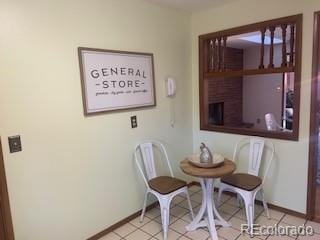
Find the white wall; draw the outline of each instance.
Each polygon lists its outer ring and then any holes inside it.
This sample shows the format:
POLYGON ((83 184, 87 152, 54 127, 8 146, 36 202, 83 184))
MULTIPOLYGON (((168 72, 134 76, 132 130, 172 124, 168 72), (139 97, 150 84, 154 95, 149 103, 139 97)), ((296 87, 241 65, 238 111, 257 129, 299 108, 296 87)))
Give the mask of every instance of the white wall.
POLYGON ((143 188, 142 183, 132 162, 132 150, 137 141, 150 137, 163 140, 167 145, 177 175, 184 177, 178 166, 180 160, 192 151, 192 123, 190 67, 190 16, 184 13, 155 6, 139 0, 43 0, 20 1, 16 0, 2 0, 0 11, 0 133, 3 145, 5 163, 16 240, 73 240, 85 239, 97 233, 141 208, 143 188), (83 112, 77 50, 78 46, 154 53, 157 104, 155 108, 131 110, 88 117, 84 117, 83 112), (176 114, 176 128, 170 126, 170 100, 165 97, 165 79, 168 74, 177 79, 178 91, 174 102, 176 114), (7 136, 21 134, 23 152, 8 154, 7 136), (139 128, 130 129, 130 115, 137 115, 139 128))
POLYGON ((0 132, 4 150, 5 163, 16 240, 85 239, 100 231, 141 208, 143 186, 131 162, 132 146, 139 140, 150 136, 164 141, 168 144, 175 171, 182 177, 178 164, 181 159, 192 151, 192 143, 197 151, 200 142, 204 141, 213 149, 230 157, 235 142, 243 136, 238 135, 199 131, 198 76, 198 35, 251 23, 304 12, 303 35, 303 55, 301 100, 300 137, 299 142, 273 140, 276 145, 277 159, 267 186, 268 200, 274 204, 305 213, 306 199, 310 93, 313 11, 320 9, 320 2, 316 0, 302 1, 297 0, 261 1, 257 7, 255 0, 239 0, 216 9, 210 9, 191 16, 192 36, 190 32, 190 16, 181 12, 155 6, 139 0, 76 0, 39 1, 2 0, 0 11, 0 75, 0 132), (83 113, 77 54, 77 46, 147 52, 154 52, 157 99, 157 106, 153 108, 107 114, 84 118, 83 113), (164 96, 164 79, 169 74, 177 79, 178 91, 175 102, 177 126, 172 129, 169 122, 170 100, 164 96), (15 134, 22 135, 23 152, 9 155, 7 137, 15 134), (139 127, 133 131, 130 127, 129 116, 137 114, 139 127), (192 69, 189 63, 192 57, 192 69))
MULTIPOLYGON (((274 0, 266 1, 259 1, 259 5, 256 0, 238 0, 215 9, 210 9, 192 15, 192 79, 194 123, 194 147, 197 148, 201 142, 207 143, 210 147, 231 157, 234 145, 242 136, 238 135, 204 131, 199 131, 199 105, 198 64, 198 35, 248 24, 271 19, 296 14, 303 13, 303 32, 302 55, 302 73, 301 96, 300 129, 299 141, 272 140, 276 147, 277 157, 272 169, 272 173, 269 178, 266 187, 268 201, 274 204, 300 212, 304 213, 306 212, 308 152, 309 128, 311 71, 312 55, 313 17, 314 11, 320 10, 320 1, 316 0, 303 1, 297 0, 286 0, 278 1, 274 0)), ((242 166, 239 170, 245 170, 242 166)))

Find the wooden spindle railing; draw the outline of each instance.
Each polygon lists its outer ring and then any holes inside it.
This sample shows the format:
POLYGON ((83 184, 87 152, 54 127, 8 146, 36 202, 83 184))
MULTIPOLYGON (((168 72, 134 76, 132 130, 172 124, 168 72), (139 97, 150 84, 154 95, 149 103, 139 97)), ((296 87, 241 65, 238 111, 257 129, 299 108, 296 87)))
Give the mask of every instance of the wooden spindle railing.
POLYGON ((242 76, 248 75, 267 74, 287 72, 296 72, 295 65, 296 60, 300 60, 300 39, 295 35, 300 35, 301 31, 300 27, 300 23, 293 19, 294 20, 278 21, 273 21, 268 24, 260 24, 252 27, 251 32, 247 28, 243 29, 244 33, 251 33, 253 34, 260 33, 258 48, 256 49, 254 54, 260 54, 252 66, 243 66, 235 65, 241 62, 245 56, 245 51, 242 46, 233 41, 240 38, 238 30, 214 33, 204 35, 199 38, 199 45, 201 48, 199 54, 202 60, 200 69, 206 78, 242 76), (231 48, 232 45, 235 49, 231 48), (298 55, 299 59, 295 56, 298 55))
POLYGON ((217 40, 218 42, 218 53, 217 60, 218 64, 217 62, 218 67, 218 71, 221 71, 221 61, 222 53, 221 44, 221 40, 222 40, 220 36, 217 40))
POLYGON ((287 65, 287 55, 286 38, 287 30, 287 26, 288 25, 284 24, 282 26, 281 24, 282 34, 282 62, 281 66, 284 67, 288 66, 287 65))
POLYGON ((270 47, 270 56, 268 68, 274 68, 274 62, 273 64, 274 60, 274 36, 275 28, 274 26, 270 26, 269 28, 270 32, 270 40, 271 38, 270 42, 271 40, 270 47))
MULTIPOLYGON (((226 71, 227 65, 226 66, 227 43, 227 36, 223 36, 210 39, 207 46, 208 51, 207 56, 207 72, 222 72, 226 71)), ((260 60, 259 69, 269 68, 270 69, 275 68, 274 61, 274 49, 275 45, 274 42, 276 27, 271 25, 270 27, 261 29, 260 60), (269 60, 269 64, 266 63, 266 67, 264 60, 266 52, 265 50, 266 40, 266 32, 268 28, 270 32, 270 39, 269 60)), ((295 26, 290 24, 290 47, 290 53, 287 53, 287 39, 288 27, 289 25, 285 24, 278 25, 281 27, 282 33, 282 60, 281 67, 292 67, 294 64, 294 46, 295 26)))
POLYGON ((222 61, 222 71, 225 71, 226 69, 226 54, 227 48, 226 44, 227 40, 227 37, 223 37, 223 46, 222 61))
POLYGON ((215 37, 213 40, 213 67, 214 65, 213 70, 216 71, 217 71, 218 68, 217 63, 217 54, 218 56, 217 50, 217 46, 216 42, 217 40, 215 37))
POLYGON ((209 52, 208 56, 209 62, 208 60, 209 71, 214 71, 214 43, 212 39, 209 42, 209 49, 208 53, 209 52))
POLYGON ((265 45, 264 47, 265 43, 264 45, 265 40, 265 36, 266 28, 263 28, 261 31, 261 39, 260 54, 260 62, 259 69, 263 69, 264 67, 264 51, 265 45))
POLYGON ((290 60, 289 65, 292 66, 294 65, 294 46, 295 42, 294 44, 295 32, 295 26, 296 25, 292 24, 290 26, 290 60))

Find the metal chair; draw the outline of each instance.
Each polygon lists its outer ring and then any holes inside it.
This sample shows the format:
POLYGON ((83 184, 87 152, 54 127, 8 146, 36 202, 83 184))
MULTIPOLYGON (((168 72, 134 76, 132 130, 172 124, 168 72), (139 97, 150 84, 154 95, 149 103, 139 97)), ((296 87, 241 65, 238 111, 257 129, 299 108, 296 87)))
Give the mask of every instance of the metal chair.
POLYGON ((194 216, 186 182, 176 178, 174 178, 173 172, 165 148, 161 142, 153 140, 147 140, 149 141, 144 141, 138 144, 135 148, 134 156, 137 167, 143 179, 146 186, 146 190, 143 205, 140 221, 143 221, 144 216, 146 208, 147 200, 149 194, 153 194, 158 200, 160 205, 162 225, 163 229, 164 239, 167 239, 168 231, 170 208, 170 204, 172 199, 176 196, 180 194, 185 194, 186 196, 192 219, 194 218, 194 216), (157 176, 154 158, 155 160, 154 149, 159 149, 164 157, 170 173, 170 176, 157 176), (144 166, 144 170, 138 160, 141 159, 144 166))
POLYGON ((266 126, 268 131, 272 131, 283 130, 283 129, 277 122, 273 113, 267 113, 266 115, 265 113, 265 118, 266 126))
POLYGON ((274 157, 275 150, 272 142, 266 142, 264 139, 255 137, 248 137, 240 140, 236 145, 234 151, 233 157, 233 161, 236 161, 238 154, 243 147, 249 144, 249 167, 247 173, 235 173, 225 177, 221 178, 221 182, 218 195, 218 202, 220 202, 222 192, 227 191, 233 192, 237 193, 238 203, 240 199, 244 201, 246 211, 247 223, 251 234, 252 234, 254 218, 254 204, 257 193, 260 192, 262 199, 263 205, 266 212, 268 218, 270 218, 268 209, 267 204, 264 197, 263 186, 265 182, 274 157), (262 178, 258 176, 262 158, 263 152, 265 148, 268 148, 271 152, 269 160, 266 164, 266 169, 264 174, 262 178))
POLYGON ((284 128, 277 122, 275 117, 273 113, 269 113, 265 114, 265 120, 266 126, 268 131, 278 131, 291 132, 291 130, 284 128))

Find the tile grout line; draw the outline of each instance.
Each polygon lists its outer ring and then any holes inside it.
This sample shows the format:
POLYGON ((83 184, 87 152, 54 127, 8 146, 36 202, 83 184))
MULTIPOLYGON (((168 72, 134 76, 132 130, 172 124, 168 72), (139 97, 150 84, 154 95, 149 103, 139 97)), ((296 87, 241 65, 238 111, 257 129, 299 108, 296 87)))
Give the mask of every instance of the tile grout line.
MULTIPOLYGON (((223 205, 233 197, 229 197, 228 195, 229 198, 224 201, 223 202, 219 207, 218 205, 218 208, 222 206, 223 205)), ((187 237, 185 238, 191 239, 187 236, 186 235, 188 232, 185 233, 181 236, 187 237)), ((211 237, 209 231, 203 230, 205 231, 209 233, 208 239, 207 237, 206 240, 207 240, 211 237)), ((197 193, 203 190, 201 188, 197 193)), ((194 195, 193 193, 190 197, 190 199, 192 195, 194 195)), ((214 202, 214 198, 213 196, 213 200, 214 202)), ((198 204, 200 205, 203 203, 198 204)), ((185 213, 184 217, 186 215, 185 213)))
MULTIPOLYGON (((138 230, 140 230, 145 233, 152 237, 148 238, 148 240, 152 239, 150 238, 155 238, 159 240, 160 239, 156 237, 162 230, 153 235, 152 235, 141 228, 152 221, 154 221, 159 224, 161 224, 154 220, 160 216, 161 216, 161 214, 153 218, 146 217, 150 219, 150 221, 139 227, 136 226, 129 222, 129 224, 136 228, 136 229, 123 237, 122 237, 118 234, 117 234, 121 239, 125 239, 131 234, 137 231, 138 230)), ((169 225, 170 230, 171 230, 181 235, 178 239, 185 237, 191 240, 194 240, 185 235, 189 232, 184 232, 186 233, 182 234, 171 228, 170 229, 170 225, 171 225, 177 221, 180 220, 187 223, 184 219, 181 218, 185 216, 186 215, 191 213, 187 213, 180 217, 172 215, 177 218, 177 219, 170 224, 169 225)), ((184 196, 185 199, 176 204, 169 208, 173 208, 177 206, 184 209, 189 210, 189 209, 179 205, 182 202, 186 200, 186 199, 184 196)), ((227 198, 218 208, 220 207, 230 200, 233 197, 228 196, 228 200, 227 198)), ((199 192, 203 189, 199 189, 201 190, 196 191, 191 194, 190 195, 190 199, 192 195, 199 194, 199 192)), ((202 204, 195 201, 192 201, 197 203, 197 207, 202 204)), ((237 212, 241 210, 239 208, 239 210, 237 212)), ((209 235, 209 237, 207 239, 211 237, 209 235)), ((232 218, 231 216, 230 220, 232 218)))
MULTIPOLYGON (((279 221, 275 224, 278 226, 280 224, 287 214, 284 214, 279 220, 276 221, 279 221)), ((269 238, 273 236, 269 235, 268 235, 265 240, 269 239, 269 238)))
MULTIPOLYGON (((175 216, 177 219, 169 225, 170 230, 171 230, 181 235, 178 239, 181 239, 183 237, 188 238, 186 239, 194 240, 190 238, 186 235, 188 232, 183 233, 183 234, 171 228, 170 229, 170 225, 171 225, 179 220, 183 221, 184 222, 189 223, 183 219, 182 218, 188 214, 190 214, 190 212, 189 212, 185 214, 180 217, 175 216)), ((202 204, 195 201, 192 201, 191 198, 193 195, 200 194, 198 193, 203 190, 200 188, 199 190, 194 192, 190 194, 190 200, 193 202, 197 203, 197 206, 196 207, 192 207, 193 209, 196 208, 202 204)), ((179 205, 179 203, 172 207, 178 206, 189 211, 189 209, 179 205)), ((185 200, 181 201, 180 203, 186 200, 187 200, 185 196, 185 200)))
MULTIPOLYGON (((158 232, 153 235, 143 230, 142 227, 151 222, 152 221, 153 221, 161 225, 163 224, 158 223, 155 219, 160 216, 161 216, 161 214, 153 218, 149 218, 150 217, 144 216, 146 217, 150 219, 150 221, 139 227, 138 227, 134 225, 130 222, 127 222, 131 225, 136 228, 135 230, 124 236, 123 237, 118 234, 117 233, 113 231, 116 235, 118 235, 121 239, 125 239, 131 234, 137 231, 138 230, 140 230, 145 233, 149 235, 151 237, 147 239, 155 238, 158 239, 156 236, 157 235, 162 231, 162 229, 158 232)), ((180 219, 180 220, 184 221, 184 220, 180 218, 175 216, 177 219, 170 224, 169 225, 169 226, 175 222, 180 219)), ((172 230, 181 235, 179 238, 181 238, 183 235, 180 233, 170 228, 170 230, 172 230)), ((199 192, 201 189, 200 190, 193 192, 190 196, 195 194, 199 192)), ((182 201, 174 205, 172 208, 179 205, 183 200, 182 201)), ((180 207, 186 209, 182 206, 178 206, 180 207)), ((156 206, 155 210, 157 208, 156 206)), ((183 215, 184 216, 187 214, 183 215)), ((151 211, 150 209, 149 211, 151 211)), ((189 237, 188 239, 190 239, 189 237)))
MULTIPOLYGON (((162 226, 162 222, 159 223, 156 219, 160 217, 160 222, 161 220, 161 214, 151 217, 146 215, 144 220, 149 219, 142 225, 137 226, 132 223, 132 219, 128 224, 135 228, 133 231, 123 236, 123 237, 114 231, 111 231, 121 239, 127 239, 129 235, 133 234, 139 230, 144 233, 148 236, 148 240, 154 239, 161 240, 161 237, 156 237, 159 233, 163 232, 162 226), (152 222, 161 225, 161 230, 153 234, 149 233, 142 229, 145 225, 152 222)), ((181 204, 188 199, 184 196, 177 195, 182 199, 176 203, 172 202, 172 207, 171 205, 170 210, 176 207, 180 208, 184 210, 188 210, 188 212, 180 214, 175 215, 170 213, 170 219, 175 218, 169 225, 169 230, 174 232, 179 235, 177 239, 186 238, 190 240, 195 240, 187 236, 188 230, 183 234, 170 227, 175 223, 180 220, 186 223, 190 222, 184 219, 188 215, 190 215, 189 208, 185 207, 185 202, 183 207, 181 204)), ((216 207, 218 211, 231 216, 224 218, 229 220, 236 219, 243 221, 247 221, 236 216, 244 207, 239 207, 232 203, 228 202, 235 197, 231 197, 233 196, 226 195, 227 197, 220 205, 216 207), (228 205, 238 209, 232 214, 227 213, 222 210, 218 210, 223 206, 225 206, 228 205)), ((284 213, 280 211, 283 215, 279 220, 269 217, 273 220, 277 222, 276 225, 279 225, 281 222, 290 225, 294 226, 294 224, 290 224, 282 220, 287 216, 291 216, 291 215, 284 213)), ((223 237, 219 236, 219 239, 228 240, 239 240, 243 234, 237 229, 231 226, 232 229, 240 232, 238 236, 231 239, 227 239, 223 237)), ((202 204, 198 202, 191 199, 192 205, 193 210, 199 207, 202 204)), ((190 198, 195 195, 198 194, 202 195, 202 188, 196 191, 190 192, 190 198)), ((255 220, 262 216, 267 218, 268 217, 262 214, 266 211, 263 209, 255 218, 255 220)), ((259 240, 268 240, 273 236, 269 235, 262 239, 258 236, 254 236, 259 240)), ((206 240, 210 239, 210 234, 208 231, 207 227, 206 229, 200 228, 204 231, 209 234, 209 235, 206 240)), ((297 234, 292 240, 300 238, 300 234, 297 234)), ((304 225, 305 227, 308 221, 304 219, 304 225)), ((213 201, 216 202, 216 198, 213 198, 213 201)), ((155 209, 159 210, 159 205, 155 209)), ((217 231, 222 227, 217 227, 217 231)), ((317 233, 314 234, 318 235, 317 233)))
MULTIPOLYGON (((152 218, 146 216, 144 216, 150 220, 151 221, 146 222, 146 223, 139 227, 136 226, 130 222, 127 222, 131 225, 135 228, 137 228, 135 230, 122 237, 123 236, 121 236, 115 232, 114 233, 120 237, 122 239, 124 239, 138 230, 140 230, 150 236, 150 237, 148 240, 152 238, 160 239, 156 237, 162 230, 158 232, 153 235, 143 230, 142 227, 151 222, 152 221, 153 221, 159 224, 155 219, 162 215, 161 214, 157 216, 152 218)), ((180 217, 173 215, 171 215, 175 217, 178 218, 174 220, 169 226, 176 222, 176 221, 180 220, 187 223, 188 222, 181 218, 191 213, 188 212, 181 217, 180 217)), ((178 239, 184 237, 193 240, 186 235, 188 232, 182 234, 171 228, 169 229, 181 235, 178 239)), ((178 203, 173 205, 171 208, 173 208, 177 206, 181 208, 185 209, 189 211, 189 209, 179 205, 181 203, 187 199, 185 197, 185 200, 183 200, 178 203)), ((224 201, 223 202, 219 207, 220 207, 229 201, 232 197, 230 197, 224 201)), ((200 190, 191 194, 191 196, 196 194, 200 192, 201 190, 200 188, 200 190)), ((197 203, 197 207, 202 204, 195 202, 197 203)), ((230 220, 233 216, 235 215, 231 215, 230 220)), ((239 211, 241 210, 239 209, 235 214, 239 211)), ((207 239, 211 237, 209 235, 209 237, 207 239)))

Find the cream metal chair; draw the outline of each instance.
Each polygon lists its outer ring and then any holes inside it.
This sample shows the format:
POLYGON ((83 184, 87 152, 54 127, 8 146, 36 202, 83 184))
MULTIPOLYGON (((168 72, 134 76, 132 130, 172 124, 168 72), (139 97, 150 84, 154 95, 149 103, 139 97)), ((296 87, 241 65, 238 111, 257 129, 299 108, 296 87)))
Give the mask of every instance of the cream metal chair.
POLYGON ((174 178, 173 172, 165 148, 161 142, 153 140, 150 140, 139 143, 135 148, 134 156, 137 167, 143 179, 146 186, 146 190, 143 205, 140 221, 143 221, 144 216, 146 208, 147 200, 149 194, 153 194, 158 200, 160 205, 162 225, 163 229, 164 239, 167 239, 170 211, 170 204, 172 199, 176 196, 180 194, 184 194, 186 195, 189 208, 192 219, 194 218, 194 216, 186 182, 176 178, 174 178), (157 176, 154 158, 155 160, 154 149, 156 148, 161 152, 165 159, 170 172, 170 176, 157 176), (142 166, 139 162, 143 162, 144 168, 143 170, 142 166))
POLYGON ((272 142, 266 142, 264 139, 255 137, 248 137, 240 140, 236 145, 233 156, 233 161, 236 161, 237 157, 239 153, 242 148, 249 144, 249 167, 247 173, 235 173, 225 177, 221 178, 221 181, 218 196, 218 202, 220 202, 222 192, 227 191, 233 192, 237 193, 238 198, 244 201, 246 212, 247 222, 249 229, 252 235, 254 216, 254 205, 256 196, 258 192, 260 192, 264 208, 269 219, 270 217, 268 209, 267 204, 264 197, 263 186, 265 182, 274 157, 275 150, 272 142), (264 149, 270 150, 270 154, 269 161, 266 162, 266 166, 263 178, 261 178, 258 176, 262 158, 264 149))
POLYGON ((284 128, 277 122, 275 117, 273 113, 269 113, 265 114, 265 120, 266 126, 268 131, 276 131, 291 132, 291 130, 284 128))
POLYGON ((283 129, 277 122, 273 113, 267 113, 266 115, 265 113, 265 118, 266 126, 268 131, 272 131, 283 130, 283 129))

